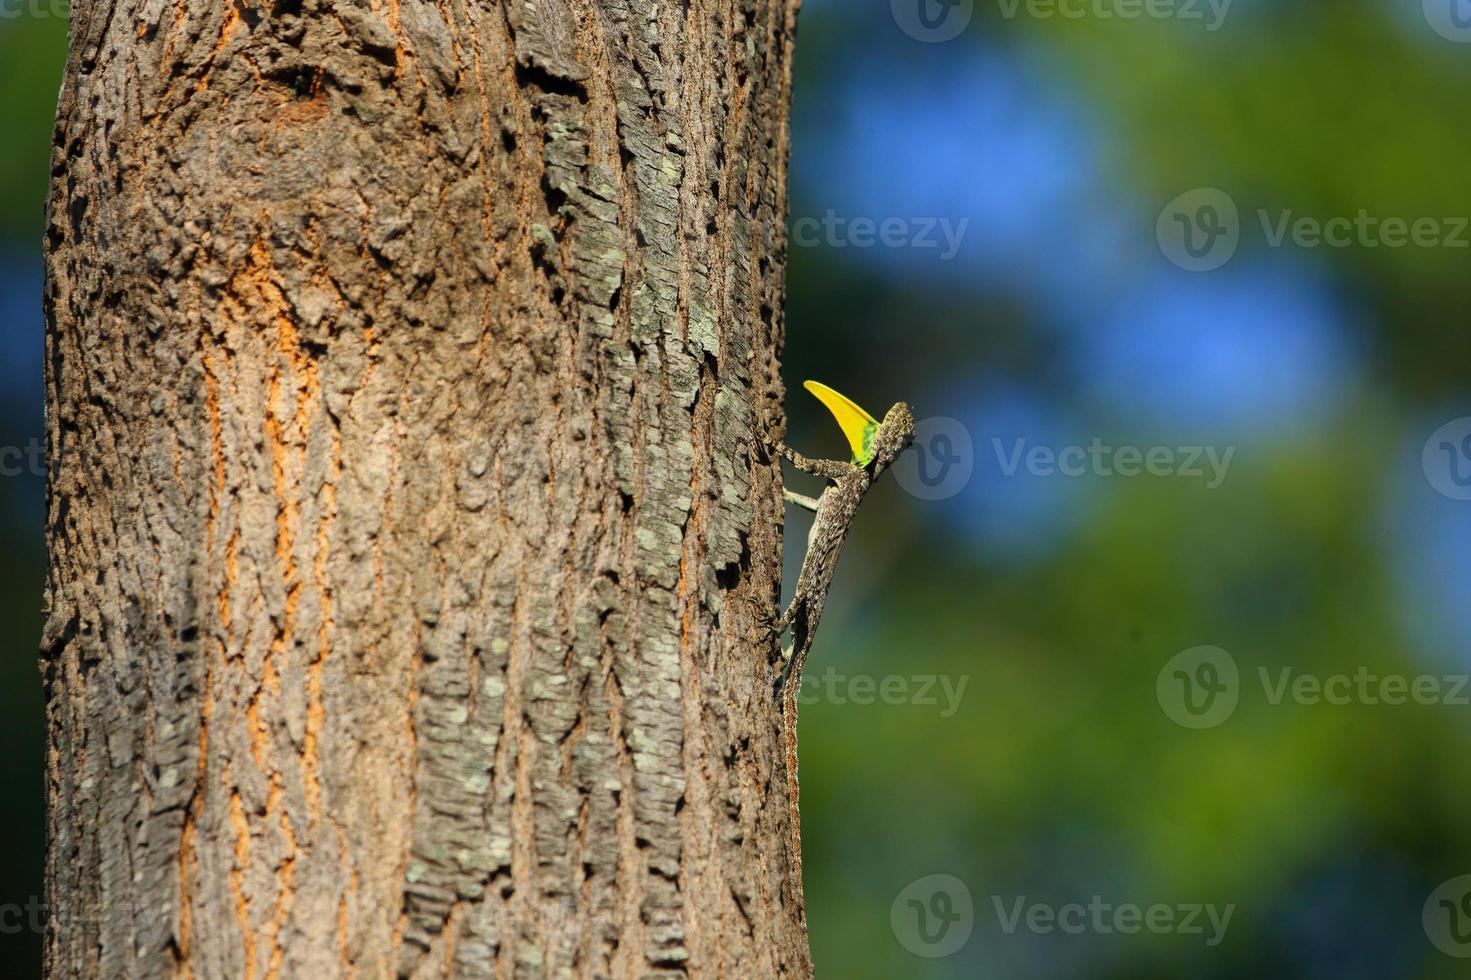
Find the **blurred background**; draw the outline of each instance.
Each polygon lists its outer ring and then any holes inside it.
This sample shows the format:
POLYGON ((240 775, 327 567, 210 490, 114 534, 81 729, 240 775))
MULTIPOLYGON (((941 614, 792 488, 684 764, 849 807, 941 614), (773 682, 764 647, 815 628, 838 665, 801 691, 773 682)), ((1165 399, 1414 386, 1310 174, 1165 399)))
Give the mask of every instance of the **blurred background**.
POLYGON ((0 889, 0 974, 19 977, 40 976, 44 831, 44 712, 37 659, 45 569, 42 352, 43 346, 41 245, 52 127, 66 50, 67 8, 57 0, 0 0, 0 621, 10 624, 0 635, 0 889))
MULTIPOLYGON (((920 418, 918 446, 859 516, 808 671, 801 729, 809 924, 820 978, 1432 978, 1465 976, 1471 942, 1471 610, 1471 128, 1471 0, 804 0, 794 110, 787 373, 793 444, 809 454, 843 455, 839 430, 799 384, 810 376, 833 384, 877 415, 904 398, 920 418)), ((9 631, 0 640, 0 830, 0 943, 7 975, 38 970, 43 717, 35 658, 42 573, 40 240, 51 121, 65 46, 65 6, 0 0, 0 362, 0 558, 9 631)), ((807 516, 788 513, 788 564, 794 574, 807 516)))

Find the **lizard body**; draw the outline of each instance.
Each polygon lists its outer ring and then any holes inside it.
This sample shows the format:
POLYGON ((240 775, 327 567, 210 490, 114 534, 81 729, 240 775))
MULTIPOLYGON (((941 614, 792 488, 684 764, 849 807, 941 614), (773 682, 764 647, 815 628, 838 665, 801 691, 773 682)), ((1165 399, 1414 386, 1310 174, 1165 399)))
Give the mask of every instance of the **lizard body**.
POLYGON ((807 548, 792 599, 773 629, 778 637, 790 629, 793 641, 782 653, 785 664, 777 683, 781 704, 781 722, 798 878, 800 883, 799 798, 797 739, 797 702, 805 663, 824 608, 843 543, 856 513, 868 491, 914 438, 914 421, 909 407, 897 402, 872 434, 866 462, 810 459, 781 444, 776 451, 800 470, 830 481, 816 500, 785 490, 784 499, 815 513, 807 548))

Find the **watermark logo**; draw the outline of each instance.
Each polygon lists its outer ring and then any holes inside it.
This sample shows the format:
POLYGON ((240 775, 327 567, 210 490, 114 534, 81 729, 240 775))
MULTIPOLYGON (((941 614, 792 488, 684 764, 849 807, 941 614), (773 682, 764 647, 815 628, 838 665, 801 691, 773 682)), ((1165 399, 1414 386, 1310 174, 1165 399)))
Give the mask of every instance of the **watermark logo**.
POLYGON ((1211 271, 1225 265, 1236 253, 1240 240, 1240 222, 1238 209, 1233 199, 1222 190, 1214 188, 1199 188, 1182 193, 1167 204, 1158 218, 1156 228, 1157 241, 1164 255, 1175 265, 1188 271, 1199 272, 1211 271))
MULTIPOLYGON (((1430 675, 1378 674, 1362 664, 1353 673, 1319 674, 1300 672, 1291 666, 1257 668, 1256 676, 1266 703, 1274 707, 1289 703, 1306 707, 1325 705, 1401 706, 1405 705, 1471 707, 1471 674, 1430 675)), ((1156 695, 1165 715, 1183 727, 1200 729, 1216 727, 1230 718, 1245 689, 1233 657, 1218 647, 1200 645, 1172 656, 1156 677, 1156 695)))
MULTIPOLYGON (((1096 436, 1086 443, 1055 445, 1031 442, 1027 437, 990 438, 997 473, 1004 478, 1030 477, 1101 478, 1169 477, 1200 480, 1209 491, 1222 487, 1235 455, 1236 446, 1190 445, 1113 445, 1096 436)), ((893 464, 899 486, 911 495, 924 500, 940 500, 956 495, 970 482, 978 461, 974 443, 967 427, 952 417, 930 417, 917 422, 914 445, 893 464)))
POLYGON ((1422 920, 1426 935, 1434 946, 1444 954, 1457 958, 1471 958, 1471 875, 1461 875, 1445 882, 1433 891, 1426 901, 1422 911, 1422 920))
POLYGON ((890 0, 891 10, 895 22, 904 33, 916 40, 926 43, 939 43, 954 39, 966 30, 974 13, 974 0, 890 0))
POLYGON ((1427 21, 1435 32, 1445 39, 1458 43, 1471 43, 1471 0, 1423 0, 1423 11, 1427 21))
POLYGON ((1177 654, 1166 663, 1157 676, 1156 693, 1158 701, 1167 717, 1182 727, 1193 729, 1206 729, 1218 726, 1230 718, 1237 706, 1240 694, 1239 672, 1234 658, 1222 648, 1207 645, 1194 647, 1177 654))
MULTIPOLYGON (((1256 209, 1255 213, 1264 245, 1275 250, 1290 245, 1303 249, 1390 248, 1471 248, 1471 218, 1461 216, 1409 218, 1377 215, 1364 208, 1352 216, 1344 215, 1326 217, 1299 214, 1292 209, 1256 209)), ((1188 271, 1203 272, 1219 269, 1234 257, 1243 234, 1240 212, 1234 199, 1217 188, 1198 188, 1177 196, 1161 211, 1156 228, 1158 244, 1165 256, 1174 264, 1188 271)))
POLYGON ((917 421, 914 441, 910 450, 902 454, 893 465, 896 480, 905 491, 918 499, 931 501, 949 498, 960 492, 970 481, 975 465, 975 450, 969 431, 959 420, 947 417, 930 417, 917 421))
POLYGON ((896 938, 905 949, 919 957, 938 958, 950 955, 962 948, 969 939, 974 926, 974 904, 968 888, 961 879, 949 874, 933 874, 912 882, 901 891, 891 906, 891 927, 896 938))
POLYGON ((1426 442, 1422 452, 1422 468, 1430 485, 1442 495, 1455 500, 1471 500, 1471 417, 1462 417, 1446 423, 1434 432, 1426 442))

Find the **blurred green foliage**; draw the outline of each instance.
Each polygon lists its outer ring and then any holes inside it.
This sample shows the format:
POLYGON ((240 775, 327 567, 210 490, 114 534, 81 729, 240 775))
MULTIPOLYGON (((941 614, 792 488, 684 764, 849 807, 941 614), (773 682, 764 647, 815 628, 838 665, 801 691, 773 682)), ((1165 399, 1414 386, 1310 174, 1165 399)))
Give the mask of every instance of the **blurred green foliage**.
MULTIPOLYGON (((7 458, 0 482, 0 525, 3 620, 12 625, 0 638, 0 783, 6 790, 0 817, 0 832, 8 845, 0 849, 0 960, 8 977, 40 976, 40 935, 31 927, 42 896, 45 725, 36 653, 40 631, 44 557, 40 522, 42 486, 41 477, 7 458)), ((6 378, 0 398, 0 447, 23 447, 40 436, 40 362, 33 354, 40 349, 39 260, 52 128, 66 45, 67 21, 21 17, 0 21, 0 206, 0 326, 6 378)))
MULTIPOLYGON (((1419 444, 1466 399, 1470 254, 1466 249, 1355 247, 1306 255, 1264 251, 1254 213, 1455 217, 1471 211, 1471 138, 1456 119, 1471 78, 1471 49, 1432 36, 1412 4, 1285 1, 1239 4, 1217 34, 1171 21, 1007 18, 983 3, 961 39, 984 57, 1016 51, 1077 99, 1107 138, 1100 143, 1101 195, 1140 203, 1133 232, 1148 238, 1161 206, 1188 187, 1227 187, 1242 206, 1243 261, 1305 265, 1332 284, 1365 366, 1325 427, 1244 433, 1228 481, 1215 491, 1181 479, 1090 479, 1079 500, 1087 519, 1042 554, 1018 562, 955 527, 963 509, 988 506, 986 494, 949 507, 892 494, 861 517, 808 671, 877 678, 936 675, 969 680, 960 707, 852 702, 851 692, 815 696, 802 712, 804 823, 811 928, 820 977, 1453 977, 1465 969, 1428 940, 1421 909, 1435 886, 1470 869, 1471 780, 1462 764, 1471 742, 1471 706, 1273 703, 1261 675, 1463 675, 1471 661, 1461 634, 1448 647, 1430 642, 1415 627, 1458 593, 1426 595, 1403 575, 1406 530, 1422 508, 1445 516, 1430 532, 1467 544, 1468 515, 1425 487, 1419 444), (1219 947, 1192 936, 1005 932, 997 902, 1087 903, 1096 894, 1117 903, 1235 903, 1235 915, 1219 947), (1197 732, 1175 725, 1157 702, 1156 677, 1172 655, 1202 643, 1229 650, 1241 670, 1240 706, 1222 726, 1197 732), (910 882, 937 872, 959 877, 975 901, 975 932, 959 952, 932 960, 914 954, 890 927, 891 905, 910 882)), ((955 396, 1018 380, 1049 402, 1071 406, 1083 429, 1148 446, 1158 429, 1079 396, 1054 366, 1069 343, 1022 291, 959 280, 881 277, 854 250, 794 250, 789 326, 788 387, 813 374, 943 410, 955 396)), ((892 47, 898 71, 921 71, 940 46, 872 39, 894 25, 828 3, 807 9, 796 89, 799 125, 828 126, 853 63, 892 47)), ((797 397, 791 404, 797 443, 833 441, 820 414, 797 397)), ((823 184, 794 182, 793 214, 820 214, 833 203, 823 184)), ((973 426, 978 468, 997 468, 988 440, 1017 432, 973 426)), ((1462 563, 1431 574, 1466 585, 1462 563)))
POLYGON ((64 19, 22 17, 0 21, 0 125, 6 149, 0 153, 0 237, 10 243, 22 242, 28 247, 41 239, 49 166, 49 151, 66 45, 67 23, 64 19))

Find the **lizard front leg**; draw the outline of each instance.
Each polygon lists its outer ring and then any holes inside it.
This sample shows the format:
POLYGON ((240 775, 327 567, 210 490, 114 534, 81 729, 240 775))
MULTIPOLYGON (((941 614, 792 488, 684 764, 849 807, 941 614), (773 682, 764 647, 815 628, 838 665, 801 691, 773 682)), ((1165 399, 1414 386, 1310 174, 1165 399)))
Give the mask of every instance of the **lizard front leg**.
POLYGON ((784 444, 777 443, 776 452, 804 472, 831 480, 837 480, 853 471, 855 467, 850 463, 834 460, 812 459, 797 452, 784 444))

